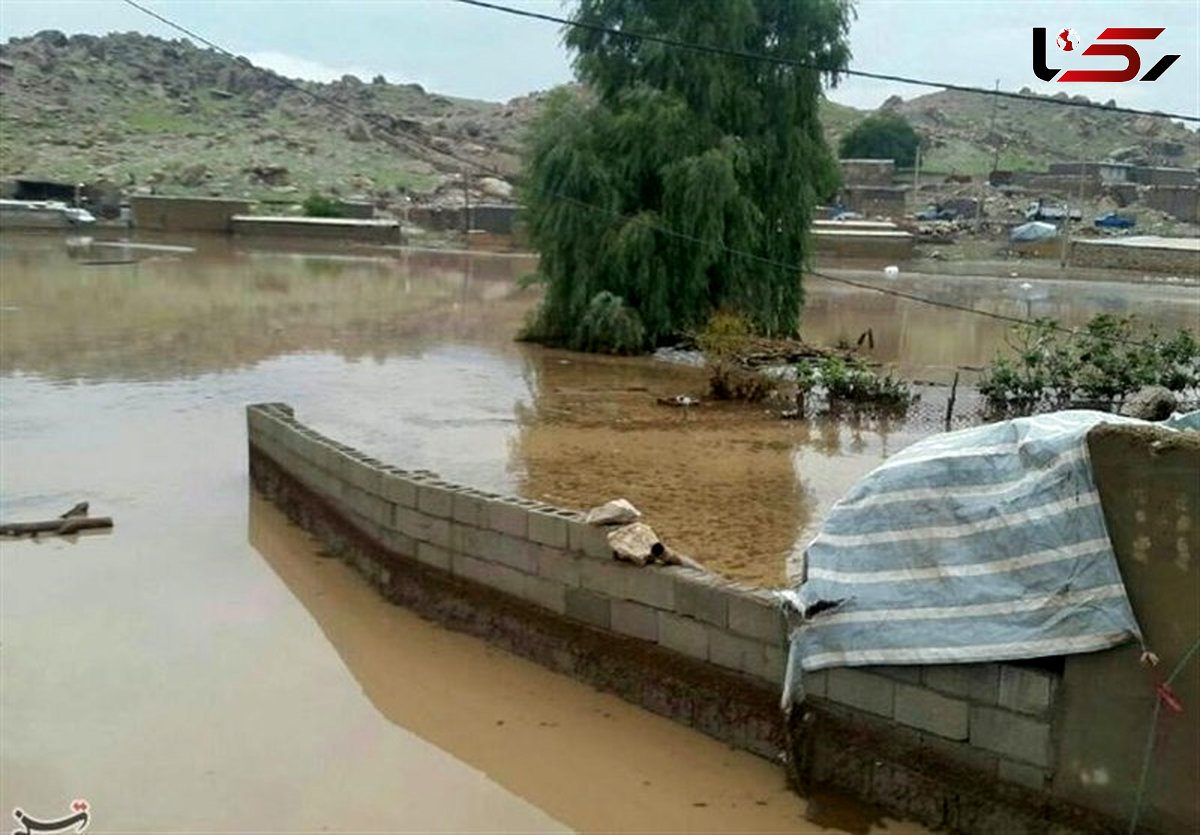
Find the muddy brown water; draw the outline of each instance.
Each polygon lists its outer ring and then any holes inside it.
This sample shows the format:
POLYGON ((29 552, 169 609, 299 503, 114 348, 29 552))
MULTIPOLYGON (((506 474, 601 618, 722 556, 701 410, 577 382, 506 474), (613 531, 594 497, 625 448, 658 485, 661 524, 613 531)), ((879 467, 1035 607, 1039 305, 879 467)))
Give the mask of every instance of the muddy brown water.
MULTIPOLYGON (((537 295, 513 285, 534 263, 525 258, 350 249, 326 253, 222 241, 165 241, 198 246, 194 253, 68 248, 60 237, 0 235, 0 517, 42 519, 85 499, 118 524, 113 532, 67 540, 7 541, 0 545, 1 807, 52 819, 79 796, 93 804, 93 831, 153 832, 318 831, 819 831, 822 823, 858 831, 881 825, 869 810, 841 803, 823 819, 784 789, 781 770, 387 605, 247 490, 243 405, 283 399, 319 429, 398 464, 433 469, 454 480, 580 506, 621 494, 633 499, 672 544, 737 577, 777 583, 793 545, 857 477, 925 430, 916 427, 778 422, 753 407, 714 405, 684 411, 657 406, 656 397, 703 391, 698 371, 655 361, 594 358, 518 345, 510 338, 537 295)), ((967 328, 956 314, 813 284, 804 328, 811 339, 828 342, 873 327, 878 356, 930 377, 989 358, 1004 331, 983 320, 967 328)), ((1045 283, 1050 294, 1033 313, 1078 320, 1097 310, 1137 310, 1168 325, 1195 321, 1194 289, 1045 283)), ((1027 304, 1006 279, 971 280, 951 288, 914 276, 899 284, 1009 313, 1027 304)))

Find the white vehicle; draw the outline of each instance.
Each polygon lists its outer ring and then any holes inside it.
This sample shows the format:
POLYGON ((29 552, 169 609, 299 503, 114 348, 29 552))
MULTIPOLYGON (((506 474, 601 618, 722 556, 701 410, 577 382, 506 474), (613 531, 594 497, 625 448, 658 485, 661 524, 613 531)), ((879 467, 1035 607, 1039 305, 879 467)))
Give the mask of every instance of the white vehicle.
POLYGON ((0 229, 21 228, 70 228, 93 225, 96 221, 95 217, 87 210, 70 206, 59 201, 27 201, 6 199, 0 201, 0 229))

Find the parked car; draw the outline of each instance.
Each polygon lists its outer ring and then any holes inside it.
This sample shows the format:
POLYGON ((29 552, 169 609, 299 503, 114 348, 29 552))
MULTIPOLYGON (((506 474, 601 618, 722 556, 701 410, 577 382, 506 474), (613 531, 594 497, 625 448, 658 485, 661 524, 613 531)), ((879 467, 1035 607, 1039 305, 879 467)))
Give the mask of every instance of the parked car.
POLYGON ((844 221, 859 220, 863 219, 863 215, 856 212, 846 210, 848 211, 839 211, 833 215, 832 219, 836 221, 844 221))
MULTIPOLYGON (((1040 200, 1029 204, 1025 213, 1025 219, 1029 221, 1061 221, 1068 211, 1060 206, 1050 206, 1040 200)), ((1074 221, 1082 220, 1082 212, 1077 209, 1070 209, 1070 219, 1074 221)))
POLYGON ((954 220, 958 217, 958 213, 952 209, 932 206, 914 215, 918 221, 950 221, 954 220))
POLYGON ((1115 212, 1110 212, 1095 219, 1094 224, 1097 228, 1118 229, 1128 229, 1133 228, 1136 224, 1135 219, 1127 216, 1120 215, 1115 212))

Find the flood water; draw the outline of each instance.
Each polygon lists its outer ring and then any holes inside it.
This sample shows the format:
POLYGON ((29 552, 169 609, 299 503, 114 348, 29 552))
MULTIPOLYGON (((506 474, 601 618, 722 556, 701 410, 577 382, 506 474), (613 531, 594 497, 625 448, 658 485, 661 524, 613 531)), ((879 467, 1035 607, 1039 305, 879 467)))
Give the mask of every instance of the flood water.
MULTIPOLYGON (((369 250, 314 253, 209 240, 193 253, 68 248, 59 237, 0 235, 0 516, 6 521, 51 518, 82 499, 117 522, 111 533, 0 544, 1 804, 45 819, 63 816, 74 797, 90 800, 93 831, 151 832, 342 831, 819 831, 775 767, 389 606, 248 490, 243 407, 250 402, 287 400, 306 423, 392 463, 438 471, 448 479, 579 506, 627 495, 671 544, 734 576, 778 583, 793 545, 856 478, 929 428, 777 421, 754 407, 715 405, 681 411, 657 405, 657 397, 704 391, 699 371, 646 359, 591 358, 514 343, 511 338, 537 294, 513 285, 534 263, 525 258, 369 250)), ((1000 323, 813 282, 804 325, 809 340, 828 343, 873 328, 877 356, 930 379, 989 359, 1004 335, 1000 323)), ((1099 310, 1140 312, 1166 326, 1194 324, 1199 305, 1194 288, 1041 282, 1046 297, 1028 302, 1010 279, 948 281, 912 277, 891 285, 1014 314, 1054 315, 1076 322, 1099 310)), ((856 832, 873 822, 869 811, 851 810, 856 832)))

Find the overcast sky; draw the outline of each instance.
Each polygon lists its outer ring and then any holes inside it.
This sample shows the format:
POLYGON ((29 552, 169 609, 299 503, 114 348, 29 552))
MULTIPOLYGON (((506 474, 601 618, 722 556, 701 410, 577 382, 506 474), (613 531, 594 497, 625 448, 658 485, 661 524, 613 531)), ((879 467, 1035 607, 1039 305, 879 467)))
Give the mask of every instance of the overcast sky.
MULTIPOLYGON (((1017 90, 1025 86, 1047 92, 1064 91, 1134 107, 1200 114, 1200 6, 1196 0, 1121 0, 1117 2, 1023 2, 1019 0, 860 0, 850 39, 854 68, 991 87, 999 80, 1002 89, 1017 90), (1167 52, 1183 56, 1156 82, 1072 84, 1038 82, 1031 69, 1031 27, 1074 28, 1086 46, 1107 26, 1167 27, 1160 39, 1140 46, 1145 71, 1167 52)), ((570 67, 556 25, 459 5, 449 0, 141 0, 144 4, 221 45, 288 76, 330 81, 348 72, 366 79, 382 72, 390 81, 417 81, 435 92, 500 101, 571 79, 570 67)), ((0 0, 0 40, 53 28, 69 34, 135 30, 170 38, 178 34, 119 0, 0 0)), ((849 78, 829 93, 832 99, 859 107, 874 107, 894 93, 910 99, 931 89, 849 78)), ((1121 67, 1123 59, 1082 59, 1049 45, 1050 66, 1121 67)), ((509 0, 504 4, 562 15, 565 7, 559 0, 509 0)))

